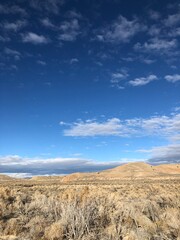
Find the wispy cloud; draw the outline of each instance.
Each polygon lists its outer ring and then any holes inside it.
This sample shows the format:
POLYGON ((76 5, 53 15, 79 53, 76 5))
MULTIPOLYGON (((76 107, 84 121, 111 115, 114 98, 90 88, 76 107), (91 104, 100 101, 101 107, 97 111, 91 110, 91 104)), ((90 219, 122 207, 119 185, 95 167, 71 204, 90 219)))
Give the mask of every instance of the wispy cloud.
POLYGON ((72 58, 70 61, 70 64, 78 63, 80 61, 76 58, 72 58))
POLYGON ((180 27, 176 27, 178 28, 172 29, 171 30, 169 33, 170 36, 175 37, 179 37, 180 35, 180 27))
POLYGON ((7 48, 5 48, 4 51, 5 54, 9 56, 14 58, 16 60, 20 60, 21 56, 21 53, 18 51, 13 49, 7 48))
POLYGON ((66 17, 73 19, 75 18, 76 19, 82 19, 83 18, 81 14, 82 13, 80 13, 75 10, 70 10, 72 11, 68 11, 66 14, 66 17))
POLYGON ((60 7, 64 4, 64 0, 42 0, 44 1, 38 0, 31 0, 30 2, 30 6, 37 10, 41 11, 45 11, 55 13, 53 14, 58 14, 59 12, 60 7))
POLYGON ((10 40, 11 39, 7 36, 0 36, 0 42, 9 42, 10 40))
POLYGON ((64 130, 64 136, 83 137, 106 136, 132 137, 147 136, 156 136, 169 139, 173 136, 177 135, 180 130, 180 114, 174 114, 171 116, 155 116, 147 119, 143 118, 139 118, 127 119, 123 120, 116 118, 109 119, 103 122, 98 122, 94 120, 91 120, 76 122, 70 125, 69 129, 64 130))
POLYGON ((179 24, 180 22, 180 11, 174 14, 168 15, 168 16, 164 21, 165 25, 169 27, 175 26, 179 24))
POLYGON ((115 43, 118 43, 127 42, 136 34, 141 31, 143 31, 145 30, 145 26, 140 23, 136 18, 132 20, 128 20, 128 19, 120 15, 112 24, 100 30, 99 34, 97 34, 97 39, 100 41, 115 43))
POLYGON ((59 30, 60 28, 59 40, 63 41, 67 41, 70 42, 75 41, 80 32, 79 33, 80 28, 79 24, 78 19, 72 19, 68 21, 65 21, 61 24, 59 30))
POLYGON ((162 26, 158 24, 154 24, 150 26, 148 30, 148 33, 151 37, 156 38, 161 38, 162 30, 163 30, 163 26, 162 26))
POLYGON ((22 8, 16 5, 10 5, 12 6, 8 5, 4 4, 5 5, 1 4, 0 5, 0 13, 3 14, 16 14, 27 15, 27 12, 22 8))
POLYGON ((1 24, 1 28, 2 28, 7 31, 12 31, 16 32, 23 28, 27 25, 27 21, 25 20, 18 20, 14 22, 5 22, 1 24))
POLYGON ((46 66, 47 65, 45 61, 39 60, 37 60, 37 63, 42 66, 46 66))
POLYGON ((49 41, 50 40, 46 37, 42 35, 39 35, 35 33, 31 32, 25 34, 23 34, 22 37, 23 42, 27 43, 38 44, 47 44, 49 41))
POLYGON ((155 75, 150 75, 146 77, 135 78, 134 80, 129 81, 129 84, 135 87, 138 86, 142 86, 146 85, 151 82, 156 80, 159 78, 155 75))
POLYGON ((175 111, 176 112, 180 111, 180 107, 176 107, 172 109, 175 111))
POLYGON ((152 53, 157 53, 162 55, 163 54, 171 54, 172 52, 172 50, 176 49, 176 48, 178 45, 178 43, 176 39, 172 39, 170 40, 166 39, 152 38, 143 44, 137 43, 134 47, 135 50, 147 52, 152 53))
POLYGON ((117 83, 122 80, 126 79, 129 75, 128 76, 127 72, 117 72, 112 74, 111 83, 117 83))
POLYGON ((143 58, 141 58, 141 61, 144 63, 149 65, 155 63, 157 61, 155 59, 143 58))
POLYGON ((42 25, 48 28, 55 29, 57 29, 57 27, 53 24, 49 18, 43 18, 45 19, 41 19, 40 21, 42 25))
POLYGON ((122 70, 111 74, 111 80, 110 80, 112 88, 113 87, 115 87, 119 89, 124 89, 124 86, 121 85, 122 81, 127 79, 129 75, 127 71, 124 69, 122 69, 122 70))
POLYGON ((153 24, 154 25, 149 26, 148 32, 152 37, 160 39, 163 39, 167 41, 171 41, 175 39, 178 41, 176 38, 177 37, 180 35, 180 30, 179 26, 180 22, 180 8, 178 7, 176 7, 176 11, 172 14, 170 14, 165 17, 160 19, 153 24))
POLYGON ((161 17, 161 14, 158 12, 153 10, 149 10, 148 15, 149 13, 149 18, 156 21, 157 19, 158 21, 161 17))
POLYGON ((180 74, 175 74, 173 75, 167 75, 166 74, 165 79, 169 82, 176 83, 174 82, 180 81, 180 74))
POLYGON ((4 52, 6 53, 4 54, 11 55, 16 55, 20 56, 21 54, 19 51, 8 48, 5 48, 4 52))

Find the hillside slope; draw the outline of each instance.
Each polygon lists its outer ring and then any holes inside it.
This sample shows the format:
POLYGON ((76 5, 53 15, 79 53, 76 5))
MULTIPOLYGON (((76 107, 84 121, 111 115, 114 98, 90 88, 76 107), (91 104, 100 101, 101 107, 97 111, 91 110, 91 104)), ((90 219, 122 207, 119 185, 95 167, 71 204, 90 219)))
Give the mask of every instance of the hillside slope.
POLYGON ((100 172, 92 173, 76 173, 65 176, 62 180, 62 182, 76 181, 101 180, 105 180, 122 179, 143 178, 143 179, 147 178, 160 177, 170 177, 180 176, 180 164, 167 164, 155 166, 142 162, 136 162, 134 163, 128 163, 117 167, 112 169, 105 170, 100 172))

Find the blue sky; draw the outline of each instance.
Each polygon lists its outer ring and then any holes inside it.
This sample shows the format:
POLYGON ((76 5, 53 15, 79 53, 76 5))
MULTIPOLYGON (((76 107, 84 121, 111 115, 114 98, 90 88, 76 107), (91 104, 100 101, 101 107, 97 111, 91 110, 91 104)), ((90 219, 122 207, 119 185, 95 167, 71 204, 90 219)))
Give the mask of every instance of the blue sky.
POLYGON ((154 164, 180 162, 180 42, 180 5, 178 1, 136 1, 101 0, 97 1, 63 0, 23 0, 5 1, 0 2, 0 45, 1 49, 0 64, 0 172, 8 174, 32 175, 43 174, 64 174, 76 171, 94 171, 116 166, 124 162, 147 161, 154 164))

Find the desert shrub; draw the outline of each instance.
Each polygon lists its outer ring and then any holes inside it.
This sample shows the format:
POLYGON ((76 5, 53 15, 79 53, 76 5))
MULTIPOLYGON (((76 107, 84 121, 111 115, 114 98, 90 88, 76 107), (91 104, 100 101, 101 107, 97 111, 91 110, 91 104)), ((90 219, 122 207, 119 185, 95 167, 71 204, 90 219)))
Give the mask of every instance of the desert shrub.
POLYGON ((65 230, 63 225, 61 221, 61 220, 57 222, 55 222, 48 227, 46 228, 45 233, 45 238, 49 240, 63 240, 65 232, 64 230, 65 230))
POLYGON ((150 186, 144 183, 138 184, 132 182, 127 184, 103 186, 96 185, 88 186, 59 186, 35 186, 30 188, 0 187, 0 237, 9 236, 22 240, 118 240, 180 240, 180 233, 179 229, 180 223, 180 196, 178 184, 171 184, 171 189, 161 182, 160 184, 154 183, 150 186))

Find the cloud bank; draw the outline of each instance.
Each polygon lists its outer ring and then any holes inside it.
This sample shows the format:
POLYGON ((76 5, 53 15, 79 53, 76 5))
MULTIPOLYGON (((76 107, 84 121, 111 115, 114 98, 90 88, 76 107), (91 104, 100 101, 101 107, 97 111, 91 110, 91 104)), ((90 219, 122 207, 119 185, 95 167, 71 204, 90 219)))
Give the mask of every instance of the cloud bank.
POLYGON ((10 156, 0 157, 0 172, 6 174, 12 175, 13 174, 18 174, 18 176, 27 176, 38 175, 65 174, 69 174, 75 172, 86 172, 99 171, 115 167, 121 164, 123 162, 118 161, 114 162, 99 162, 88 159, 78 158, 45 158, 47 159, 39 158, 30 158, 22 157, 15 155, 14 156, 10 156))
POLYGON ((150 158, 149 158, 148 162, 153 164, 166 163, 180 163, 180 144, 176 143, 178 144, 172 144, 165 146, 153 147, 152 149, 148 150, 140 150, 138 151, 148 153, 150 154, 150 158))

